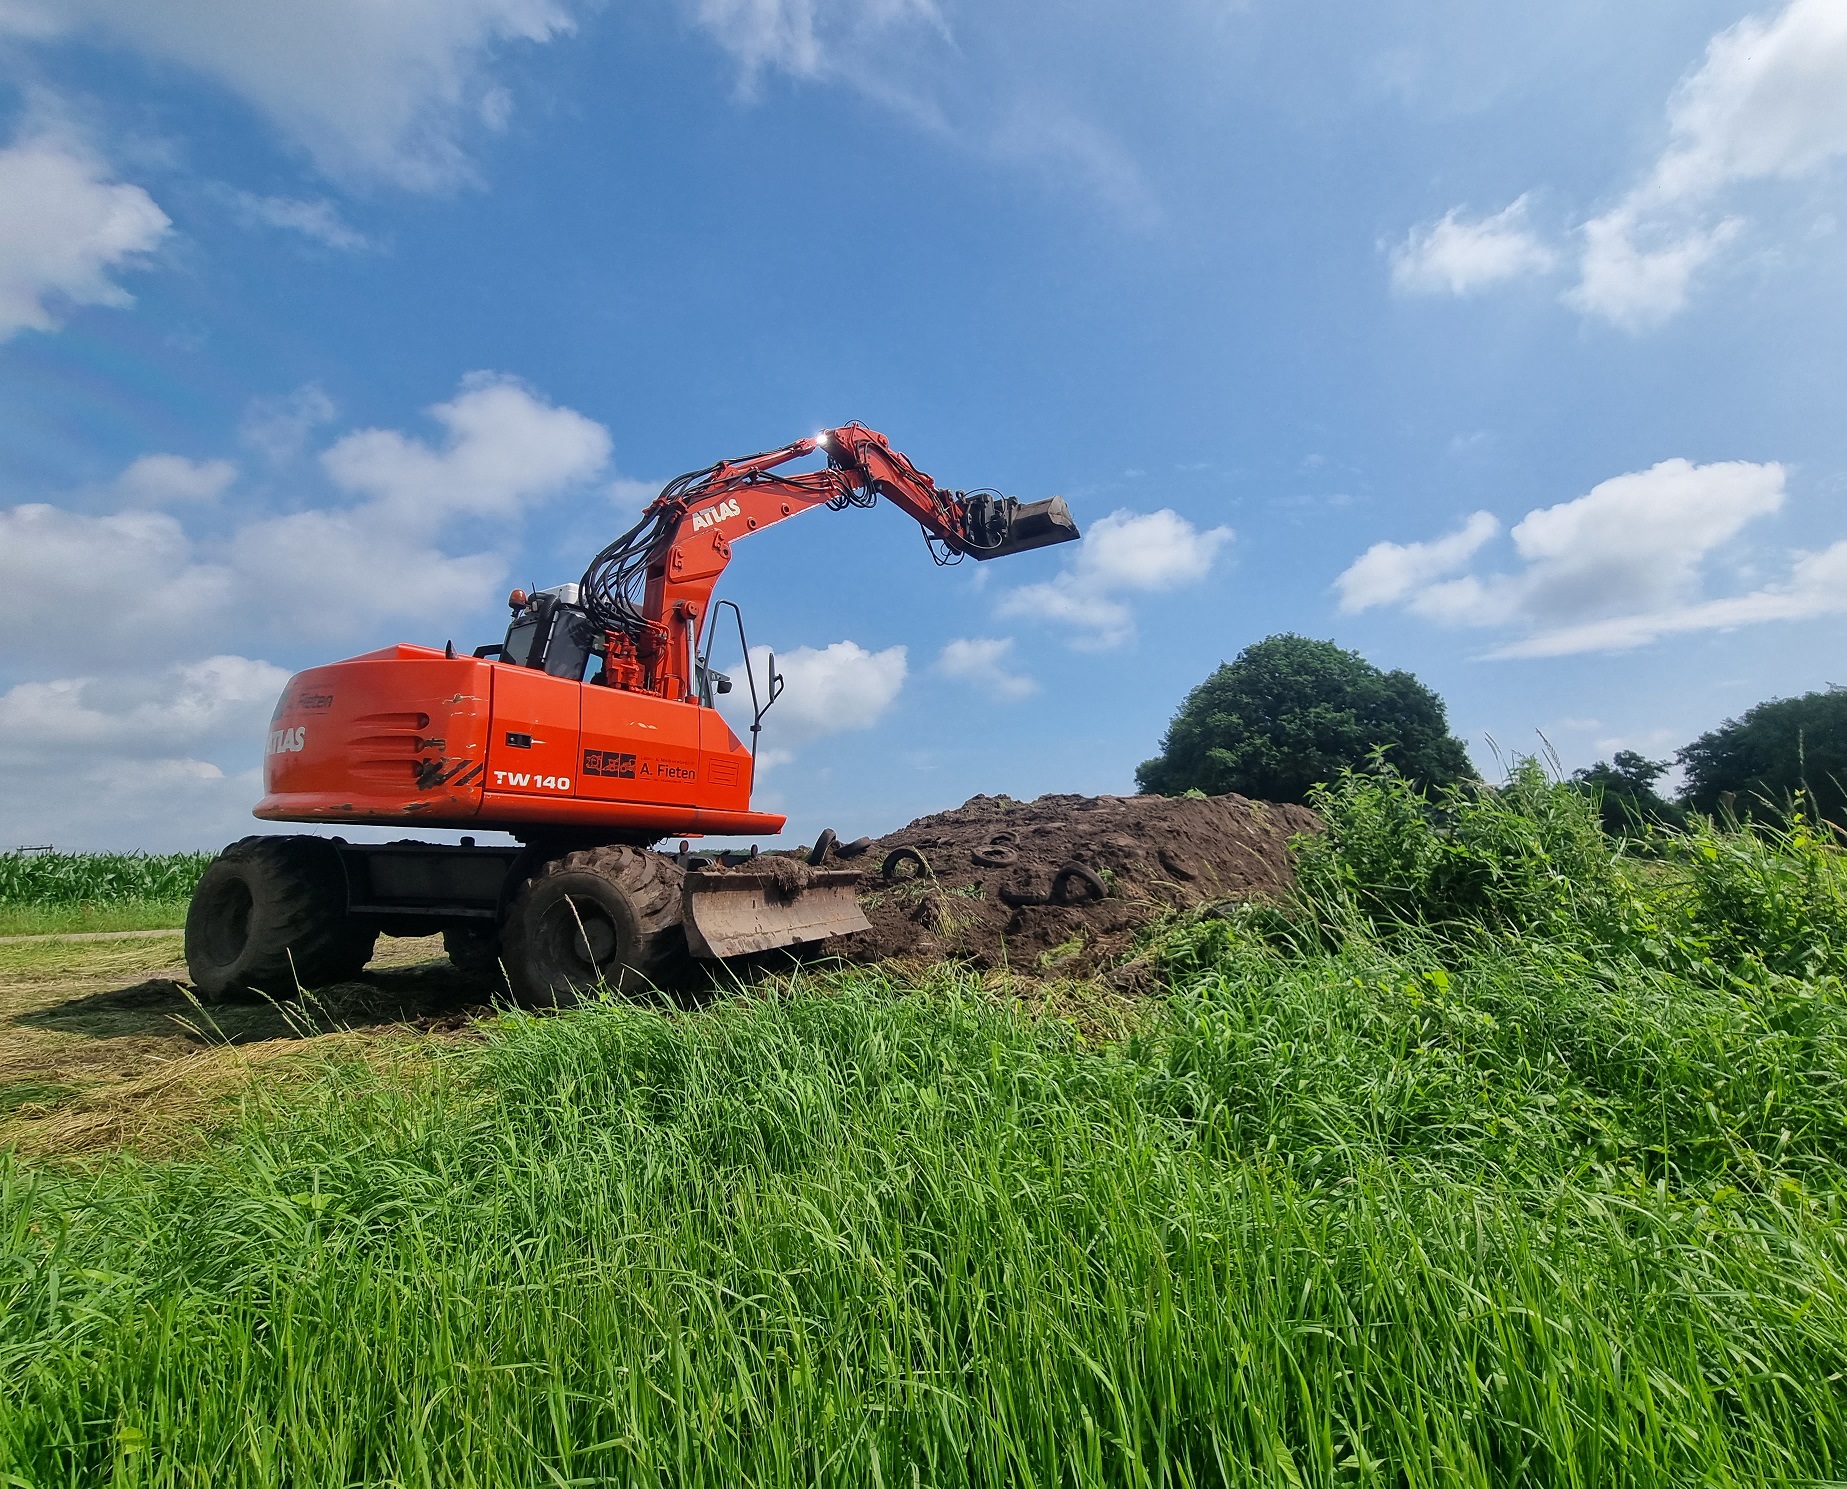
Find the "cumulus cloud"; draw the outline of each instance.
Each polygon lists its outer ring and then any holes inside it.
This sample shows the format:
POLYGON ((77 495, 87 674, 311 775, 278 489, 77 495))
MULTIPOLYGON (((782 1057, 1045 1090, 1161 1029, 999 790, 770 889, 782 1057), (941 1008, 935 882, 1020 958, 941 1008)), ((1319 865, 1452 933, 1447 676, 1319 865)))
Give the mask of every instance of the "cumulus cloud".
POLYGON ((23 329, 55 330, 60 305, 127 306, 133 299, 113 275, 138 266, 169 232, 170 220, 141 187, 111 180, 107 165, 82 146, 47 136, 19 141, 0 152, 0 342, 23 329))
POLYGON ((464 379, 463 390, 454 400, 430 408, 429 413, 447 432, 440 449, 394 430, 370 429, 344 437, 323 455, 322 463, 333 480, 344 489, 372 497, 383 513, 424 522, 434 515, 513 516, 533 501, 596 474, 609 459, 610 439, 604 427, 574 411, 547 405, 515 380, 479 372, 464 379))
POLYGON ((1812 175, 1847 150, 1847 10, 1835 0, 1795 0, 1775 18, 1749 17, 1711 39, 1703 64, 1681 82, 1668 103, 1670 142, 1649 174, 1613 208, 1585 224, 1580 282, 1566 297, 1576 307, 1634 332, 1659 325, 1686 306, 1693 279, 1745 226, 1739 217, 1712 217, 1711 205, 1725 188, 1744 181, 1812 175))
MULTIPOLYGON (((608 456, 608 432, 580 414, 551 406, 510 380, 477 375, 456 398, 432 411, 448 435, 438 448, 393 430, 370 430, 338 441, 326 455, 335 482, 363 499, 354 505, 252 517, 226 535, 194 539, 173 512, 134 509, 95 517, 39 503, 0 510, 0 644, 42 660, 90 661, 116 655, 131 641, 136 651, 197 647, 199 637, 217 634, 332 637, 370 632, 383 620, 427 621, 476 611, 505 581, 510 558, 505 532, 495 531, 480 551, 456 553, 458 521, 515 514, 597 475, 608 456), (70 612, 106 618, 95 626, 47 625, 47 616, 70 612)), ((137 461, 121 479, 136 501, 203 499, 236 474, 229 464, 160 456, 137 461)))
POLYGON ((1062 624, 1080 649, 1111 649, 1134 638, 1134 613, 1129 596, 1164 592, 1201 581, 1234 536, 1232 529, 1221 526, 1203 532, 1169 508, 1143 514, 1120 509, 1090 525, 1070 566, 1050 581, 1024 586, 1004 595, 997 609, 1004 616, 1028 617, 1062 624))
POLYGON ((942 676, 971 685, 1000 700, 1011 701, 1029 696, 1038 690, 1038 684, 1030 677, 1010 671, 1007 666, 1014 647, 1013 638, 960 638, 952 640, 944 647, 935 664, 935 670, 942 676))
MULTIPOLYGON (((819 649, 805 646, 774 654, 774 666, 786 681, 782 695, 765 716, 759 763, 766 767, 788 761, 796 749, 832 734, 868 729, 881 719, 900 695, 908 673, 908 651, 902 644, 872 652, 849 639, 819 649)), ((721 709, 740 738, 748 742, 751 723, 749 689, 739 677, 733 692, 720 698, 721 709)), ((757 680, 760 699, 767 695, 772 648, 751 647, 749 664, 757 680)))
POLYGON ((1677 458, 1605 481, 1580 498, 1530 512, 1510 532, 1521 566, 1514 571, 1446 577, 1467 564, 1498 529, 1492 518, 1478 513, 1459 531, 1429 544, 1376 544, 1336 580, 1346 611, 1395 604, 1440 623, 1517 629, 1527 633, 1492 652, 1498 656, 1556 655, 1633 647, 1667 634, 1847 611, 1847 542, 1794 560, 1786 577, 1745 595, 1714 598, 1704 594, 1711 562, 1754 521, 1782 509, 1787 473, 1778 463, 1723 462, 1700 466, 1677 458))
POLYGON ((15 659, 25 655, 55 661, 158 650, 180 644, 226 613, 235 595, 234 575, 221 564, 202 561, 178 520, 164 512, 136 511, 89 517, 41 503, 0 510, 0 642, 15 659), (93 618, 84 625, 69 624, 72 615, 93 618))
MULTIPOLYGON (((1847 8, 1837 0, 1794 0, 1773 17, 1750 16, 1710 38, 1704 58, 1677 86, 1666 103, 1667 143, 1651 167, 1609 207, 1580 225, 1576 250, 1577 281, 1563 296, 1579 312, 1637 333, 1659 326, 1688 306, 1699 277, 1749 226, 1743 217, 1724 208, 1725 194, 1743 183, 1815 176, 1847 152, 1847 8)), ((1555 252, 1527 232, 1520 211, 1524 196, 1498 217, 1470 223, 1453 210, 1432 227, 1414 231, 1393 259, 1393 275, 1400 288, 1462 293, 1553 266, 1555 252)))
POLYGON ((1337 578, 1342 612, 1356 612, 1378 605, 1398 602, 1432 580, 1463 568, 1476 552, 1500 532, 1500 521, 1487 512, 1475 512, 1456 531, 1432 542, 1404 544, 1381 542, 1374 545, 1337 578))
POLYGON ((288 673, 264 660, 223 655, 151 670, 20 683, 0 695, 0 811, 16 841, 49 842, 68 848, 210 849, 254 829, 247 814, 262 790, 258 768, 263 731, 288 673), (228 772, 211 756, 227 756, 252 762, 249 768, 228 772))
POLYGON ((114 488, 119 497, 132 505, 205 504, 215 502, 239 475, 236 465, 227 459, 196 461, 175 454, 150 454, 137 459, 116 478, 114 488))
POLYGON ((87 676, 18 684, 0 696, 0 760, 19 764, 66 757, 70 751, 140 760, 211 748, 232 734, 257 739, 289 674, 268 662, 235 655, 220 655, 155 671, 105 678, 87 676))
POLYGON ((73 35, 96 38, 208 76, 255 108, 326 173, 347 179, 382 180, 420 191, 450 186, 470 175, 462 138, 470 121, 492 130, 504 127, 510 105, 506 91, 491 80, 488 63, 493 51, 509 43, 543 44, 574 29, 569 8, 559 0, 296 0, 286 5, 254 5, 238 0, 10 0, 0 7, 0 33, 37 41, 73 35))
POLYGON ((1548 272, 1557 264, 1557 254, 1533 233, 1526 223, 1527 195, 1522 195, 1498 214, 1474 220, 1464 219, 1461 208, 1453 208, 1433 224, 1413 229, 1391 256, 1393 286, 1405 293, 1467 295, 1521 276, 1548 272))

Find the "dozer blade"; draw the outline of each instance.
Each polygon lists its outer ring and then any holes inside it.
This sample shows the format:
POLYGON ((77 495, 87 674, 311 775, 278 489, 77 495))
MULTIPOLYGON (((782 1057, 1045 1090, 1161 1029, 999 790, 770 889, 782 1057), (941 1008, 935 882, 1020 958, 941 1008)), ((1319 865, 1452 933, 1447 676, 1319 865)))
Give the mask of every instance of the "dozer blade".
POLYGON ((871 929, 854 893, 861 877, 857 870, 823 869, 785 872, 780 864, 774 869, 743 869, 720 872, 693 870, 685 875, 683 886, 683 922, 690 951, 698 958, 720 958, 805 943, 871 929))

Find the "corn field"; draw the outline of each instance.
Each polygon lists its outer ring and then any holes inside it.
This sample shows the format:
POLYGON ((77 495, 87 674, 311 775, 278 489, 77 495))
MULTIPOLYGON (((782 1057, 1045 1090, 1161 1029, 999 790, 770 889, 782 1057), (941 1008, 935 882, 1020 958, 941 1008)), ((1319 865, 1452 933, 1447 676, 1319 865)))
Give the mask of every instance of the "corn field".
POLYGON ((93 853, 15 852, 0 854, 0 907, 118 905, 142 901, 178 901, 188 899, 213 854, 186 853, 162 855, 93 853))

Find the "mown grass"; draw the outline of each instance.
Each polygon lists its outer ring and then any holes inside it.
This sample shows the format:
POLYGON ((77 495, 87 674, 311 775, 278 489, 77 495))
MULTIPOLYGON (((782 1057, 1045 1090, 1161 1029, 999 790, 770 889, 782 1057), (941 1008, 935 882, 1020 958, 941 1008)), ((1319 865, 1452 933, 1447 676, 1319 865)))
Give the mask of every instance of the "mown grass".
POLYGON ((1425 810, 1389 780, 1346 783, 1322 802, 1329 838, 1305 851, 1302 893, 1290 908, 1169 927, 1148 950, 1172 985, 1123 1039, 1096 1043, 946 970, 920 988, 861 972, 821 977, 671 1015, 610 1001, 554 1018, 506 1017, 481 1046, 391 1072, 332 1063, 311 1090, 253 1095, 206 1159, 71 1169, 0 1163, 0 1473, 25 1483, 804 1484, 1792 1484, 1847 1479, 1847 1050, 1838 854, 1797 829, 1743 840, 1702 826, 1667 872, 1636 874, 1547 788, 1425 810), (1400 852, 1364 835, 1389 816, 1400 852))
POLYGON ((192 890, 213 855, 202 853, 159 855, 92 853, 0 852, 0 936, 166 928, 182 925, 192 890))
POLYGON ((116 903, 63 905, 56 904, 0 905, 0 937, 11 936, 102 933, 119 931, 182 928, 189 900, 153 900, 116 903))

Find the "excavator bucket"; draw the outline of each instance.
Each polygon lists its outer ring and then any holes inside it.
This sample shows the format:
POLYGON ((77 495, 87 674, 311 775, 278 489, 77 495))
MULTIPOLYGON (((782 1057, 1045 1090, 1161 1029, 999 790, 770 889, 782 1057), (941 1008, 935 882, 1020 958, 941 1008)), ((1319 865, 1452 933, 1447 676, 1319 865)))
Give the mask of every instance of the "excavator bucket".
POLYGON ((780 947, 806 944, 871 928, 854 893, 861 877, 856 869, 810 869, 791 860, 755 860, 750 866, 729 870, 689 870, 683 881, 683 922, 689 948, 696 958, 723 958, 780 947))
POLYGON ((969 549, 978 560, 1001 557, 1078 539, 1080 532, 1063 497, 1053 497, 1032 503, 1022 503, 1002 498, 1006 513, 1004 537, 994 546, 977 547, 969 549))

